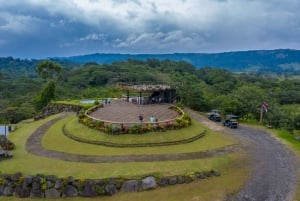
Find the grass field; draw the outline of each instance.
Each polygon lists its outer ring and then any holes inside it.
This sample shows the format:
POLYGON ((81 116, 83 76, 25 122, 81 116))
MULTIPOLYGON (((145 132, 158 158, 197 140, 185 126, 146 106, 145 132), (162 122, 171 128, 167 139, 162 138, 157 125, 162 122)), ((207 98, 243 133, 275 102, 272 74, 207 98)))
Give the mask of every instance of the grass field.
MULTIPOLYGON (((27 139, 33 132, 36 129, 44 123, 59 116, 55 115, 46 119, 19 124, 17 130, 9 135, 9 139, 16 144, 16 148, 13 152, 15 156, 9 160, 1 161, 1 173, 10 173, 21 172, 25 175, 42 174, 48 175, 52 174, 62 177, 72 176, 79 179, 90 178, 124 177, 131 178, 154 174, 159 174, 165 176, 169 175, 188 174, 195 171, 204 171, 213 169, 221 172, 222 176, 194 182, 190 184, 178 185, 146 192, 134 193, 120 193, 112 197, 101 197, 101 200, 165 200, 222 200, 227 194, 231 194, 235 192, 240 188, 247 177, 249 170, 245 154, 240 152, 209 158, 192 160, 151 162, 106 163, 78 163, 59 160, 36 156, 25 151, 25 144, 27 139)), ((212 149, 236 143, 237 142, 221 134, 213 132, 194 121, 194 126, 179 131, 173 131, 161 133, 151 133, 138 136, 134 135, 114 136, 99 133, 96 137, 107 141, 122 142, 142 142, 146 140, 161 141, 180 138, 184 135, 188 136, 195 132, 197 132, 207 129, 207 135, 199 140, 191 143, 180 145, 164 147, 140 148, 118 148, 104 147, 97 145, 85 144, 74 141, 64 136, 61 129, 63 124, 68 123, 68 128, 78 130, 92 138, 95 134, 94 131, 86 128, 77 128, 71 121, 76 121, 72 116, 56 122, 46 133, 43 139, 43 146, 48 149, 52 149, 69 153, 74 153, 98 155, 116 155, 139 154, 181 153, 212 149), (120 137, 125 139, 116 139, 120 137)), ((0 199, 10 200, 14 201, 20 199, 14 198, 0 197, 0 199)), ((74 200, 87 200, 83 198, 71 199, 74 200)))
POLYGON ((67 122, 71 122, 71 125, 67 124, 70 131, 76 135, 84 138, 109 142, 122 143, 133 143, 158 142, 183 139, 194 136, 204 131, 206 128, 195 122, 193 126, 179 130, 138 135, 124 135, 118 136, 108 135, 95 130, 90 129, 83 125, 73 122, 76 121, 76 117, 70 117, 60 121, 54 126, 49 129, 43 139, 43 146, 47 149, 71 153, 87 155, 118 155, 141 154, 180 153, 202 151, 227 146, 237 142, 217 133, 208 130, 207 134, 202 138, 194 142, 180 145, 136 148, 121 148, 107 147, 96 145, 81 143, 70 139, 63 135, 61 127, 67 122))

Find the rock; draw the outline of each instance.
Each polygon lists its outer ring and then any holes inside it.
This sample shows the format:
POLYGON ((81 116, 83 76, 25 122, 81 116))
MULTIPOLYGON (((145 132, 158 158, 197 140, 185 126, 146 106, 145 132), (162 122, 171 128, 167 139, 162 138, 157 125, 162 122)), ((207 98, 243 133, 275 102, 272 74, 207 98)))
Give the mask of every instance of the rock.
POLYGON ((202 172, 198 173, 197 172, 197 177, 200 179, 205 179, 206 178, 206 174, 205 174, 202 172))
POLYGON ((136 192, 140 190, 141 185, 141 181, 135 180, 131 180, 123 182, 122 189, 122 191, 129 192, 136 192))
POLYGON ((31 186, 31 185, 33 181, 33 177, 31 176, 25 176, 23 183, 23 187, 26 187, 31 186))
POLYGON ((12 174, 11 180, 15 182, 20 180, 21 176, 22 178, 22 173, 19 172, 17 173, 13 175, 12 174))
POLYGON ((173 185, 177 184, 177 177, 175 176, 176 177, 171 177, 168 179, 168 183, 171 185, 173 185))
POLYGON ((45 192, 45 197, 48 198, 52 199, 56 199, 61 197, 61 193, 56 189, 54 188, 50 188, 52 189, 46 189, 45 192))
POLYGON ((142 190, 146 190, 153 189, 157 187, 157 185, 156 181, 154 177, 150 176, 151 177, 147 177, 143 179, 142 178, 142 182, 141 186, 142 190))
POLYGON ((214 176, 218 177, 221 176, 221 173, 217 171, 214 171, 214 176))
POLYGON ((3 185, 0 185, 0 196, 3 195, 4 187, 3 185))
POLYGON ((61 179, 57 179, 59 180, 56 180, 54 187, 54 188, 59 189, 63 188, 64 184, 64 181, 61 179))
POLYGON ((78 196, 78 192, 77 188, 72 185, 67 185, 64 190, 63 193, 64 196, 69 197, 74 197, 78 196))
POLYGON ((298 141, 300 141, 300 136, 295 136, 295 140, 298 141))
POLYGON ((117 193, 117 189, 115 185, 113 184, 109 184, 105 186, 105 190, 107 194, 111 196, 117 193))
MULTIPOLYGON (((43 192, 41 189, 41 187, 40 182, 38 182, 34 181, 32 184, 32 188, 30 193, 30 197, 33 198, 40 198, 44 197, 44 193, 43 192)), ((35 176, 33 179, 35 180, 35 176)))
POLYGON ((168 178, 166 178, 162 177, 162 179, 161 177, 158 183, 160 187, 164 187, 168 185, 168 178))
POLYGON ((191 183, 193 180, 191 177, 187 176, 184 177, 185 183, 191 183))
POLYGON ((92 181, 88 180, 85 180, 84 184, 84 188, 83 189, 80 193, 81 196, 86 197, 95 197, 97 196, 97 192, 96 192, 94 187, 92 181))
POLYGON ((46 177, 46 181, 56 182, 57 178, 55 175, 49 175, 46 177))
POLYGON ((182 184, 185 183, 185 180, 183 176, 178 176, 177 179, 178 184, 182 184))
POLYGON ((6 196, 12 196, 14 192, 14 188, 10 186, 5 186, 7 187, 4 187, 3 191, 3 195, 6 196))
POLYGON ((74 181, 74 178, 72 176, 68 176, 70 177, 67 177, 66 182, 67 184, 72 185, 74 181))
POLYGON ((15 196, 21 198, 26 198, 30 196, 30 194, 31 188, 25 186, 25 188, 23 184, 22 186, 20 185, 16 187, 15 190, 15 196))

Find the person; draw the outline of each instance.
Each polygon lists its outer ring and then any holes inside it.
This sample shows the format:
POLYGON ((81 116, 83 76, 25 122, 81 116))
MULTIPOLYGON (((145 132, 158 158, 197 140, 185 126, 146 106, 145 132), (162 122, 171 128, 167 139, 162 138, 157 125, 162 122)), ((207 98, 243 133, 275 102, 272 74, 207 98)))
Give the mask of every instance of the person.
POLYGON ((139 118, 140 123, 144 122, 143 121, 143 116, 140 114, 138 118, 139 118))
POLYGON ((154 123, 155 119, 152 115, 150 118, 150 123, 154 123))

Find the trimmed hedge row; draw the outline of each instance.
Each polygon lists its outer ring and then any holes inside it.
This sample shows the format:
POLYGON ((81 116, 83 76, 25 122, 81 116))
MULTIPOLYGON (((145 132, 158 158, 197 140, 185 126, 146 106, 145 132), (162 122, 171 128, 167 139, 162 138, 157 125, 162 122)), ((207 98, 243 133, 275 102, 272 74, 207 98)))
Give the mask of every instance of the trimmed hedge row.
POLYGON ((142 123, 138 122, 134 123, 118 122, 106 122, 105 120, 101 120, 88 116, 93 112, 103 107, 103 103, 98 105, 94 106, 89 109, 84 113, 78 114, 79 122, 85 125, 90 128, 94 129, 99 130, 108 134, 116 135, 125 134, 141 134, 149 132, 163 132, 167 130, 172 130, 187 127, 191 124, 191 117, 186 113, 185 113, 179 108, 175 106, 171 106, 170 108, 178 112, 181 116, 175 119, 170 119, 169 121, 165 121, 152 123, 142 123))
POLYGON ((146 147, 165 146, 176 145, 188 143, 195 141, 201 138, 206 135, 206 130, 202 131, 201 133, 190 138, 180 140, 163 142, 145 143, 140 143, 124 144, 116 143, 101 141, 91 140, 79 137, 74 135, 66 129, 66 125, 64 124, 62 128, 62 131, 65 136, 74 140, 77 141, 84 143, 99 145, 111 147, 135 147, 146 147))
POLYGON ((95 179, 76 179, 71 176, 64 178, 59 178, 54 175, 45 175, 39 174, 32 176, 23 176, 22 173, 10 174, 4 174, 0 175, 0 196, 14 196, 20 198, 48 198, 52 199, 56 198, 79 197, 77 196, 84 197, 111 196, 121 191, 126 192, 135 192, 155 189, 159 187, 165 187, 169 185, 188 183, 202 179, 208 178, 214 176, 218 176, 222 175, 217 171, 211 170, 204 172, 196 172, 186 175, 164 177, 160 177, 156 175, 143 177, 138 179, 115 178, 95 179))

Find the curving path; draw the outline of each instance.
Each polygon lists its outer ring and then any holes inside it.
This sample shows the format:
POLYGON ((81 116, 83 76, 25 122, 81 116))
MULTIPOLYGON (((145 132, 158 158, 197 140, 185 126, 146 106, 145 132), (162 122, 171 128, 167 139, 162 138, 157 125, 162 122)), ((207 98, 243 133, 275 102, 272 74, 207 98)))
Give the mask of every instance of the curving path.
POLYGON ((106 156, 84 155, 74 154, 44 149, 41 144, 43 135, 53 124, 62 119, 66 117, 67 113, 61 116, 49 121, 41 126, 36 130, 34 132, 28 139, 26 143, 26 150, 30 153, 40 156, 58 159, 67 161, 80 162, 94 163, 129 162, 142 162, 163 161, 186 160, 191 159, 206 158, 224 154, 229 153, 239 148, 235 145, 228 146, 212 150, 196 152, 187 153, 167 154, 143 155, 122 155, 106 156))
POLYGON ((294 192, 296 187, 298 172, 298 160, 294 153, 293 153, 286 147, 276 139, 266 132, 261 130, 246 126, 241 126, 237 129, 231 129, 210 121, 191 110, 185 109, 190 113, 192 117, 197 119, 203 123, 209 126, 213 129, 228 135, 232 135, 240 140, 243 146, 250 155, 252 162, 252 172, 250 177, 241 190, 236 195, 228 197, 228 201, 234 200, 235 201, 293 201, 294 192))

